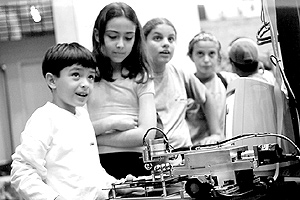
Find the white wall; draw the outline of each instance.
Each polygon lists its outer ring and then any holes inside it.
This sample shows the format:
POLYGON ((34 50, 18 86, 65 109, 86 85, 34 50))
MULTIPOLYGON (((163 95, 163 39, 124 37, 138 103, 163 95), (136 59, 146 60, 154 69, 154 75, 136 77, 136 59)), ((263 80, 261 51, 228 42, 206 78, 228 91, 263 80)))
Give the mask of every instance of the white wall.
MULTIPOLYGON (((173 60, 178 65, 189 69, 194 67, 192 63, 186 55, 188 46, 188 43, 196 33, 200 31, 200 24, 197 6, 202 1, 191 0, 185 1, 163 0, 146 0, 148 1, 140 0, 122 0, 134 9, 142 25, 143 26, 149 19, 156 17, 166 17, 174 24, 177 30, 178 34, 177 46, 173 60)), ((115 1, 109 0, 53 0, 55 28, 56 32, 56 38, 57 42, 66 42, 77 41, 91 50, 92 48, 92 31, 95 20, 100 11, 105 5, 115 1)))
POLYGON ((260 16, 261 12, 261 0, 203 0, 202 2, 204 3, 207 17, 210 20, 228 19, 232 18, 241 17, 249 17, 260 16))
MULTIPOLYGON (((254 15, 259 15, 261 7, 260 0, 185 0, 187 1, 179 0, 122 0, 135 10, 142 26, 150 19, 156 17, 166 17, 175 25, 178 34, 177 47, 172 62, 177 66, 187 68, 193 71, 195 70, 194 65, 186 55, 189 41, 191 40, 194 35, 200 31, 200 23, 197 5, 205 5, 206 15, 209 20, 216 20, 222 18, 229 18, 241 16, 247 17, 251 17, 254 15)), ((66 42, 77 41, 91 50, 92 48, 92 29, 96 18, 101 9, 107 4, 116 1, 114 0, 53 0, 55 28, 57 42, 66 42)), ((226 34, 226 30, 224 30, 224 34, 226 34)))

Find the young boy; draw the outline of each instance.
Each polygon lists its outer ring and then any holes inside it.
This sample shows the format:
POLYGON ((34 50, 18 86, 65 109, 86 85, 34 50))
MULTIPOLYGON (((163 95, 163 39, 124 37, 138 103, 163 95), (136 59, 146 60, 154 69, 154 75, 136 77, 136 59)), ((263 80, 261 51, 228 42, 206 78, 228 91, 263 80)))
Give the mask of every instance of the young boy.
POLYGON ((21 144, 17 147, 15 152, 12 157, 11 183, 14 187, 24 199, 53 200, 81 200, 108 199, 108 190, 102 190, 102 189, 111 187, 111 183, 116 181, 113 177, 107 174, 100 164, 95 133, 88 114, 84 106, 93 88, 96 65, 94 58, 90 51, 77 43, 67 43, 54 45, 46 53, 42 65, 42 71, 45 78, 46 82, 52 93, 53 99, 35 111, 27 122, 24 130, 21 134, 21 144))
POLYGON ((263 64, 259 59, 259 50, 257 44, 253 40, 249 38, 242 37, 233 41, 230 45, 228 55, 229 55, 229 59, 232 65, 232 69, 234 73, 238 74, 241 77, 249 77, 260 80, 265 81, 273 85, 274 85, 275 81, 275 78, 273 74, 267 70, 264 70, 263 64))

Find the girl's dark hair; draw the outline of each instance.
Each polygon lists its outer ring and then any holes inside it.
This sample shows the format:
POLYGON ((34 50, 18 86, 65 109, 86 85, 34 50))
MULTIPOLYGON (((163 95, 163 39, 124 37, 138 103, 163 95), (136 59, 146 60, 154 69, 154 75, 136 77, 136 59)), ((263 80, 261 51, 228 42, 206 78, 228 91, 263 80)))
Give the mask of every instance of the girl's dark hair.
POLYGON ((143 30, 145 38, 147 38, 147 37, 151 31, 155 28, 157 27, 155 26, 162 24, 166 24, 170 26, 174 29, 175 33, 176 37, 177 36, 177 32, 174 25, 169 20, 165 18, 154 18, 150 20, 143 26, 143 30))
POLYGON ((134 23, 136 27, 135 36, 135 40, 132 49, 130 53, 125 59, 122 63, 122 68, 121 72, 123 72, 123 69, 127 69, 130 72, 125 74, 122 73, 122 77, 127 78, 136 78, 139 74, 142 77, 136 81, 139 83, 147 81, 151 74, 150 75, 151 70, 149 66, 145 46, 145 41, 140 23, 134 10, 128 5, 122 2, 115 2, 107 5, 101 10, 96 20, 94 25, 94 29, 98 30, 99 42, 95 39, 95 31, 93 31, 92 41, 93 45, 93 54, 95 55, 99 71, 101 76, 97 76, 95 81, 100 81, 101 77, 102 78, 108 81, 114 81, 113 77, 113 66, 112 66, 109 58, 104 55, 101 50, 102 46, 104 46, 104 36, 106 28, 108 21, 114 18, 119 17, 125 17, 134 23))
POLYGON ((86 48, 79 44, 75 42, 71 43, 63 43, 55 45, 51 47, 46 51, 42 64, 42 73, 44 77, 45 77, 47 73, 51 73, 56 76, 60 78, 60 71, 67 67, 71 66, 75 64, 81 65, 83 67, 89 68, 96 69, 96 61, 92 53, 86 48))

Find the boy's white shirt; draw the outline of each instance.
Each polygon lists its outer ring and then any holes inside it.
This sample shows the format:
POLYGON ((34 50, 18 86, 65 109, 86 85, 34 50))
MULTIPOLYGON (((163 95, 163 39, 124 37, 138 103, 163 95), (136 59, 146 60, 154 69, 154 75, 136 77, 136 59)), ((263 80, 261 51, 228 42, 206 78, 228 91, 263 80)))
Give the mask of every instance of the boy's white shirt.
POLYGON ((52 200, 59 195, 67 199, 77 200, 86 199, 107 199, 109 190, 101 190, 110 188, 112 183, 116 181, 112 176, 108 175, 100 163, 95 135, 87 110, 81 107, 77 107, 75 115, 47 101, 45 105, 35 111, 26 124, 25 128, 21 135, 21 144, 17 147, 15 152, 12 156, 13 161, 12 165, 11 182, 17 191, 26 199, 52 200))

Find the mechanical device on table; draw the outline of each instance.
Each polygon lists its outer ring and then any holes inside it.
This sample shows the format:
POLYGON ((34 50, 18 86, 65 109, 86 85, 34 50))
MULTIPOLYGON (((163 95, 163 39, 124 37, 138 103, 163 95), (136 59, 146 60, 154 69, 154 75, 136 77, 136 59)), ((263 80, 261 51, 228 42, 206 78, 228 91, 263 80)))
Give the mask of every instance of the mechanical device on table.
MULTIPOLYGON (((226 118, 227 124, 234 122, 236 126, 225 126, 231 130, 226 131, 232 134, 232 139, 215 145, 193 148, 176 152, 170 147, 166 138, 153 140, 149 140, 145 146, 143 159, 146 167, 152 172, 152 176, 134 180, 112 186, 112 188, 119 187, 144 187, 144 194, 139 196, 112 197, 118 199, 189 199, 208 196, 228 196, 241 195, 251 190, 256 184, 260 183, 264 175, 264 170, 271 172, 265 174, 271 175, 275 181, 281 166, 289 166, 299 162, 300 149, 296 145, 300 146, 299 123, 299 84, 298 73, 300 69, 294 65, 300 61, 300 51, 294 51, 300 48, 299 0, 262 0, 262 10, 261 14, 262 26, 257 33, 257 45, 272 43, 272 51, 270 59, 275 68, 276 82, 274 88, 261 83, 259 87, 251 82, 253 91, 245 91, 241 84, 237 82, 234 92, 230 90, 227 107, 232 108, 226 118), (257 137, 267 137, 272 136, 286 140, 294 146, 297 152, 289 155, 284 155, 279 142, 264 142, 245 145, 234 141, 257 137), (291 120, 291 129, 279 125, 291 120), (249 93, 256 97, 261 93, 254 103, 253 98, 249 98, 249 93), (256 106, 244 106, 246 100, 256 106), (253 113, 252 118, 246 118, 244 114, 253 113), (270 133, 282 133, 286 130, 293 130, 282 135, 270 133), (261 130, 257 130, 258 127, 256 121, 260 122, 261 130), (254 129, 245 130, 245 124, 254 129), (240 133, 249 133, 251 134, 235 135, 240 133), (283 136, 288 135, 292 140, 283 136), (266 132, 271 134, 257 134, 266 132), (261 88, 258 93, 256 89, 261 88), (234 114, 236 109, 237 115, 234 114)), ((250 82, 244 78, 244 84, 250 82)))
POLYGON ((211 197, 242 195, 252 190, 255 184, 261 182, 260 177, 255 175, 255 171, 261 167, 277 163, 285 163, 298 162, 300 150, 294 143, 284 136, 275 134, 244 134, 214 145, 209 145, 195 146, 189 149, 180 151, 171 150, 167 138, 165 137, 153 140, 149 139, 148 143, 144 142, 143 160, 145 164, 145 168, 151 171, 152 176, 146 177, 138 177, 134 180, 112 185, 113 196, 112 199, 124 199, 128 200, 143 199, 193 199, 211 197), (235 141, 251 137, 265 137, 270 136, 281 137, 288 140, 295 146, 298 154, 284 155, 281 149, 277 143, 264 144, 253 146, 250 151, 247 145, 239 146, 233 145, 235 141), (116 188, 129 188, 143 188, 143 192, 120 197, 116 195, 116 188))

